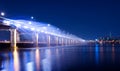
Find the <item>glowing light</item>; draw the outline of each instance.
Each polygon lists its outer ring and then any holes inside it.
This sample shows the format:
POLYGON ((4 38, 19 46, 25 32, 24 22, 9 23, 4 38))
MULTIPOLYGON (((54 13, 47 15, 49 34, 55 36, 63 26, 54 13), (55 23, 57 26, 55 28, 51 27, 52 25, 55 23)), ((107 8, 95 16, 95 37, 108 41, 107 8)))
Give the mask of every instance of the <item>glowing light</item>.
POLYGON ((31 28, 32 31, 36 30, 34 29, 36 28, 31 28))
POLYGON ((1 12, 1 16, 5 16, 5 13, 3 12, 1 12))
POLYGON ((2 22, 6 25, 10 25, 10 21, 5 20, 2 22))
POLYGON ((47 34, 48 34, 48 32, 44 32, 47 34))
POLYGON ((15 24, 16 27, 21 27, 21 25, 19 24, 15 24))
POLYGON ((59 28, 56 29, 59 30, 59 28))
POLYGON ((51 52, 48 48, 46 51, 45 49, 45 57, 42 61, 41 64, 42 62, 43 67, 43 71, 51 71, 51 52))
POLYGON ((36 57, 36 64, 37 70, 40 70, 40 53, 39 49, 36 49, 35 53, 36 57))
POLYGON ((45 31, 41 30, 42 33, 45 31))
POLYGON ((30 27, 27 26, 22 26, 27 29, 28 28, 30 27))
POLYGON ((30 21, 28 24, 32 24, 30 21))
POLYGON ((43 27, 43 29, 47 29, 47 27, 43 27))
POLYGON ((95 41, 98 41, 98 39, 95 39, 95 41))
POLYGON ((34 19, 33 15, 32 17, 31 15, 31 19, 34 19))
MULTIPOLYGON (((12 25, 17 27, 15 28, 22 27, 17 30, 23 30, 23 31, 27 29, 29 30, 33 30, 31 31, 34 32, 41 33, 41 32, 45 34, 48 34, 53 36, 60 37, 68 39, 70 39, 81 42, 85 42, 85 40, 78 37, 74 35, 67 33, 69 32, 62 31, 58 28, 53 26, 52 25, 39 22, 32 21, 26 20, 14 20, 5 18, 5 19, 2 24, 5 25, 10 25, 11 26, 12 25)), ((32 19, 35 17, 31 16, 31 20, 32 19)))
POLYGON ((41 31, 38 29, 36 29, 36 31, 41 31))
POLYGON ((33 62, 29 62, 26 64, 27 68, 26 66, 26 71, 34 71, 33 62))
POLYGON ((19 71, 20 67, 19 62, 19 55, 17 50, 15 46, 15 48, 13 53, 14 63, 14 69, 15 71, 19 71))
POLYGON ((46 25, 49 27, 50 25, 51 24, 46 25))
POLYGON ((82 42, 85 42, 85 40, 82 40, 82 42))

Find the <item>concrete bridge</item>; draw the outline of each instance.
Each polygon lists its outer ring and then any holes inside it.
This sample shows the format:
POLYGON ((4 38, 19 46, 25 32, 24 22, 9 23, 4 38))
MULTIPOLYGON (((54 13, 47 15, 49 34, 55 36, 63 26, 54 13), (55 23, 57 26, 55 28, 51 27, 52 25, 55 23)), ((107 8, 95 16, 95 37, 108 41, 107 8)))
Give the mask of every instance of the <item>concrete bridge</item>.
MULTIPOLYGON (((17 45, 21 45, 26 44, 30 45, 31 44, 36 46, 40 46, 44 45, 49 46, 61 46, 59 45, 66 46, 75 45, 79 45, 85 42, 85 40, 74 35, 66 33, 65 32, 60 30, 60 29, 49 24, 45 24, 38 22, 26 20, 15 20, 2 17, 0 17, 0 31, 6 31, 10 32, 10 40, 8 41, 4 40, 6 41, 0 41, 0 44, 5 43, 9 43, 11 47, 15 47, 17 45)), ((0 38, 2 38, 1 36, 0 38)))

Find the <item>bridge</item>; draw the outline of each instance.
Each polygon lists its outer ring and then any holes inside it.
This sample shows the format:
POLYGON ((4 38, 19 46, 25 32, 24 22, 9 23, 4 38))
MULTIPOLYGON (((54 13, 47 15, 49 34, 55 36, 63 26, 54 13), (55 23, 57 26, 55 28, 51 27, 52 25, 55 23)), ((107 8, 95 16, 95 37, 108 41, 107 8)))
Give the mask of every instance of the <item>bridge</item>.
POLYGON ((0 31, 9 31, 10 33, 10 40, 8 41, 4 40, 6 41, 0 41, 0 45, 2 43, 9 43, 11 47, 13 47, 19 44, 34 44, 36 46, 40 46, 44 44, 44 45, 49 46, 53 46, 51 45, 57 46, 61 46, 59 45, 66 46, 75 45, 79 45, 85 42, 85 40, 74 35, 73 35, 61 30, 58 28, 50 24, 43 23, 29 20, 21 20, 17 19, 19 20, 9 19, 4 17, 0 17, 0 31))

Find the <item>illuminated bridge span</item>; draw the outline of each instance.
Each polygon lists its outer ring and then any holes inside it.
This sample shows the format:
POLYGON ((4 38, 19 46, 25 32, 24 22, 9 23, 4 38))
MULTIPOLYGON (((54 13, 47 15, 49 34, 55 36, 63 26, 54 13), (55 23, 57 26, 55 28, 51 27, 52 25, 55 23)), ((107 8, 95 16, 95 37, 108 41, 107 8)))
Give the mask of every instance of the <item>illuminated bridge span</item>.
POLYGON ((21 44, 25 43, 34 44, 37 46, 41 44, 44 44, 48 46, 55 45, 78 45, 84 42, 85 42, 85 40, 78 37, 74 35, 67 33, 64 31, 62 31, 58 28, 49 24, 42 23, 33 21, 23 20, 15 20, 6 18, 0 17, 0 26, 1 24, 0 30, 5 30, 10 31, 10 41, 0 41, 0 43, 10 43, 12 47, 16 46, 16 44, 20 44, 21 42, 21 44))

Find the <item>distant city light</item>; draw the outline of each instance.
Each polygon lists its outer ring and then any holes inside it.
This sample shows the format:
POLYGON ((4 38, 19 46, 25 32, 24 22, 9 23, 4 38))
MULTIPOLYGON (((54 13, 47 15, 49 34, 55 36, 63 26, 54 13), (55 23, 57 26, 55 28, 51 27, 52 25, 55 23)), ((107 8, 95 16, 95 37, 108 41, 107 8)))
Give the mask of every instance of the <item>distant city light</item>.
POLYGON ((98 41, 98 39, 95 39, 95 41, 98 41))
POLYGON ((5 13, 3 12, 1 12, 1 16, 5 16, 5 13))

